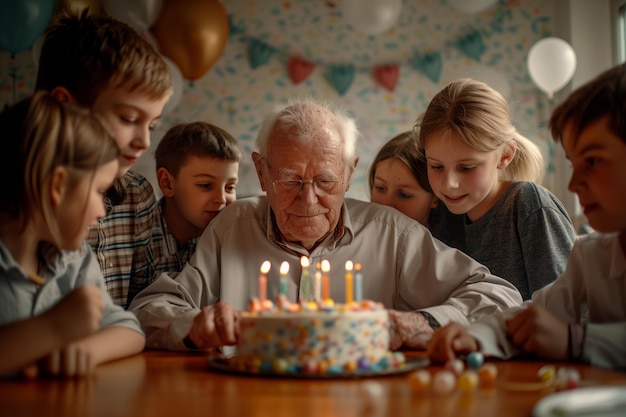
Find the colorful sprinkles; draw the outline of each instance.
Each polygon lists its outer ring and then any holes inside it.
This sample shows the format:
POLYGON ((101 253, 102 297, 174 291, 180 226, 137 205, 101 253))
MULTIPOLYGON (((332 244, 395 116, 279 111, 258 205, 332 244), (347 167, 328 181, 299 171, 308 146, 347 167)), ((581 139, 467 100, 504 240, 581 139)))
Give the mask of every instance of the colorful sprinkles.
POLYGON ((337 304, 333 302, 311 303, 290 303, 286 297, 280 296, 275 305, 268 300, 262 304, 256 299, 252 299, 249 304, 249 311, 242 314, 240 326, 240 338, 236 356, 229 358, 229 364, 237 370, 253 373, 267 372, 280 374, 301 373, 316 375, 376 373, 401 367, 406 364, 406 359, 401 352, 389 352, 389 320, 387 312, 382 304, 367 300, 345 304, 337 304))

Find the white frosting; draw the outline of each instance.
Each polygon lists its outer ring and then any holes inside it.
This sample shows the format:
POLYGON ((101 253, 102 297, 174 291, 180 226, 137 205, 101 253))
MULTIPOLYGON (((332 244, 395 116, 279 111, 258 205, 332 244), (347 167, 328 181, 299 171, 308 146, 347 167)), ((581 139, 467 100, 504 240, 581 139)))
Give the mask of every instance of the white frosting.
POLYGON ((301 311, 297 313, 282 312, 257 314, 258 313, 242 313, 237 355, 241 357, 252 357, 269 364, 277 358, 282 358, 292 365, 300 366, 308 361, 324 362, 329 366, 344 366, 348 364, 359 367, 368 363, 373 365, 389 353, 389 320, 387 311, 383 308, 372 310, 348 311, 301 311))

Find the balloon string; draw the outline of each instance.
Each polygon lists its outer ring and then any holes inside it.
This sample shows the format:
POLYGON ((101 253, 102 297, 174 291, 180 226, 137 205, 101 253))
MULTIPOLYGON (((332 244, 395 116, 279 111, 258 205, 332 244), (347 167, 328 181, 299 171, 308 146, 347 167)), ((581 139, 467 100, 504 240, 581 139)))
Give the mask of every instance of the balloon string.
POLYGON ((13 104, 17 103, 16 102, 16 95, 17 97, 16 90, 16 73, 15 58, 16 58, 14 53, 11 53, 11 63, 12 61, 10 72, 10 76, 12 79, 12 86, 13 100, 13 104))

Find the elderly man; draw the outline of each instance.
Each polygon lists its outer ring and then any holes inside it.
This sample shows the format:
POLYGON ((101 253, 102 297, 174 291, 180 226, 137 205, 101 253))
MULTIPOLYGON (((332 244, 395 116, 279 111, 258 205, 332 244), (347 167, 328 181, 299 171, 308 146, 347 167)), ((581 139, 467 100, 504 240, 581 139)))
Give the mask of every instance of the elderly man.
POLYGON ((363 264, 363 297, 383 303, 389 310, 391 321, 391 347, 423 348, 435 327, 454 321, 467 324, 477 318, 521 303, 521 296, 513 286, 503 279, 491 275, 487 268, 457 250, 448 247, 432 237, 426 228, 392 208, 344 197, 359 158, 355 156, 355 145, 358 134, 354 120, 339 110, 311 101, 292 103, 268 116, 264 121, 257 139, 258 153, 252 153, 261 187, 267 195, 236 201, 225 209, 207 228, 198 241, 196 252, 180 274, 173 278, 164 274, 135 298, 130 307, 137 315, 147 335, 147 347, 177 350, 214 348, 237 343, 239 310, 246 309, 250 298, 258 295, 259 269, 264 260, 270 260, 275 267, 268 279, 268 297, 275 297, 279 291, 278 264, 289 261, 288 298, 294 301, 302 294, 300 256, 310 257, 314 263, 326 258, 334 268, 330 271, 330 297, 336 300, 344 300, 344 264, 347 259, 363 264))

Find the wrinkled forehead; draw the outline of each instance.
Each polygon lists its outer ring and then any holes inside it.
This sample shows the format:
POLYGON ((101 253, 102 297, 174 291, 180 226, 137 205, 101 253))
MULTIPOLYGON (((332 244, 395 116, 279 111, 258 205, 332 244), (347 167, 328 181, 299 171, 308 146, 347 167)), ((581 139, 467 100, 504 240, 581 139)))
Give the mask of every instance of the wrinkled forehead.
POLYGON ((286 131, 284 135, 275 136, 266 163, 273 176, 299 176, 305 178, 310 178, 319 176, 334 177, 342 177, 345 168, 341 143, 323 129, 318 129, 317 135, 313 135, 307 140, 296 140, 292 132, 286 131))
POLYGON ((296 123, 279 119, 272 130, 268 141, 267 156, 269 160, 277 162, 288 155, 297 155, 303 157, 317 155, 331 161, 343 159, 343 142, 334 115, 315 112, 309 118, 300 120, 296 123))

